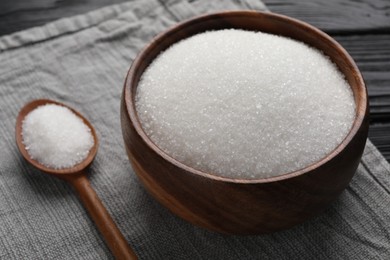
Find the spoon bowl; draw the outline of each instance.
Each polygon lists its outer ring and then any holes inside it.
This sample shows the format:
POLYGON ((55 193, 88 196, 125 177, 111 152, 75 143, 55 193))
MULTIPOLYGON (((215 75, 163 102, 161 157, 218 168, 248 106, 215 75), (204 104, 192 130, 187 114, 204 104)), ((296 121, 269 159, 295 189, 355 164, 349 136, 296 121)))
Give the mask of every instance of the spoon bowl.
POLYGON ((77 174, 87 168, 93 161, 97 153, 98 147, 99 142, 94 128, 89 121, 85 118, 77 111, 70 107, 58 102, 52 100, 44 99, 38 99, 40 100, 35 100, 25 105, 21 110, 18 115, 16 122, 16 142, 20 152, 27 161, 36 168, 48 174, 56 175, 58 177, 64 177, 64 175, 77 174), (47 104, 53 104, 65 107, 69 109, 77 116, 82 119, 83 123, 87 125, 91 131, 94 141, 94 145, 90 150, 88 156, 81 162, 77 164, 70 168, 56 169, 50 168, 42 164, 31 157, 28 152, 23 142, 22 131, 22 126, 24 118, 32 111, 38 107, 47 104))
POLYGON ((137 259, 136 255, 130 247, 103 204, 92 187, 86 175, 85 169, 92 163, 97 153, 98 145, 98 139, 95 131, 90 122, 77 111, 61 103, 46 99, 39 99, 26 104, 19 113, 16 122, 16 142, 20 152, 27 162, 43 172, 54 176, 64 180, 71 184, 78 194, 81 201, 104 238, 108 246, 116 259, 137 259), (50 168, 31 158, 23 142, 22 129, 24 119, 30 112, 39 107, 48 104, 53 104, 65 107, 69 109, 85 123, 90 129, 94 140, 94 144, 86 158, 81 162, 69 168, 57 169, 50 168))

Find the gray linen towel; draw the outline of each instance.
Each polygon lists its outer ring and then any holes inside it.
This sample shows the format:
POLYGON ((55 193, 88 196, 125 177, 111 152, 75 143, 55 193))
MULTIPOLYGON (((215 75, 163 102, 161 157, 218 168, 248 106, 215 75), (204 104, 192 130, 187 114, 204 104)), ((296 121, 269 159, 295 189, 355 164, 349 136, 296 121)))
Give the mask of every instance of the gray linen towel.
POLYGON ((40 98, 49 98, 61 101, 77 109, 95 125, 101 142, 97 157, 90 169, 90 180, 128 241, 141 259, 390 259, 390 166, 368 140, 363 160, 349 187, 333 205, 321 216, 289 230, 270 235, 241 237, 216 234, 191 225, 174 216, 150 197, 141 186, 131 168, 125 152, 120 129, 119 108, 122 87, 127 70, 138 51, 156 34, 177 22, 195 15, 225 9, 251 9, 264 10, 264 5, 257 0, 179 1, 154 1, 134 0, 127 3, 104 8, 84 15, 63 19, 47 25, 0 38, 0 141, 0 259, 113 259, 99 234, 72 190, 66 183, 41 173, 29 166, 19 154, 14 141, 14 128, 16 115, 21 107, 30 100, 40 98))

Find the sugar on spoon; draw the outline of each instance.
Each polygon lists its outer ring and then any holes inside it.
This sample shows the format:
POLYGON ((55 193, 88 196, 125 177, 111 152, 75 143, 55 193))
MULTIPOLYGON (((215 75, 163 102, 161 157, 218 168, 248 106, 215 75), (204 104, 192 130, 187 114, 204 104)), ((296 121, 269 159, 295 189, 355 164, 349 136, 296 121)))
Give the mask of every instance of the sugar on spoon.
POLYGON ((65 105, 55 101, 44 99, 32 101, 24 106, 19 113, 16 122, 16 142, 19 149, 24 158, 32 165, 43 172, 59 178, 66 181, 73 186, 75 190, 78 194, 81 201, 96 225, 116 259, 137 259, 136 255, 130 247, 103 204, 92 187, 86 175, 85 169, 92 163, 96 155, 98 147, 98 139, 95 131, 92 125, 77 111, 65 105), (83 161, 69 168, 59 169, 50 168, 31 158, 23 142, 22 129, 24 118, 32 111, 38 107, 47 104, 53 104, 65 107, 69 109, 76 115, 90 128, 94 143, 87 156, 83 161))

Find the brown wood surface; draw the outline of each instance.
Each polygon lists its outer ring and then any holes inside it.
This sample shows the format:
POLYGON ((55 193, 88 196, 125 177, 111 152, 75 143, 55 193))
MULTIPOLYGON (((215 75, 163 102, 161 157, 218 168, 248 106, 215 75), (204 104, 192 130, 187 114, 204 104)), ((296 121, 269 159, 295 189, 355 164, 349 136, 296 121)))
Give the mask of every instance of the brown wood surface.
POLYGON ((65 105, 55 101, 44 99, 35 100, 27 104, 23 107, 18 115, 16 123, 16 142, 20 152, 27 161, 35 167, 44 172, 64 180, 71 184, 77 193, 81 201, 96 225, 116 259, 137 259, 137 257, 118 228, 105 207, 91 186, 84 170, 92 163, 96 155, 98 147, 98 139, 95 130, 88 120, 75 110, 65 105), (54 169, 46 167, 30 157, 23 143, 22 132, 22 124, 25 117, 31 111, 40 106, 47 104, 54 104, 63 106, 68 108, 83 120, 83 121, 91 130, 94 140, 94 144, 85 160, 71 168, 61 169, 54 169))
POLYGON ((279 15, 253 12, 227 12, 221 14, 201 17, 178 25, 164 34, 154 39, 139 55, 133 63, 127 76, 122 97, 121 114, 122 130, 127 151, 132 165, 140 180, 154 197, 174 213, 194 224, 223 233, 248 234, 266 233, 288 228, 320 213, 345 189, 357 168, 366 142, 368 127, 368 98, 364 82, 360 73, 352 59, 342 47, 330 37, 311 26, 279 15), (248 180, 223 178, 199 171, 182 164, 161 151, 144 133, 135 110, 135 95, 138 81, 144 70, 157 55, 173 43, 202 31, 223 28, 240 28, 250 30, 258 30, 286 36, 305 42, 321 50, 330 57, 344 74, 352 88, 357 106, 357 114, 351 131, 342 143, 324 159, 301 170, 266 179, 248 180))

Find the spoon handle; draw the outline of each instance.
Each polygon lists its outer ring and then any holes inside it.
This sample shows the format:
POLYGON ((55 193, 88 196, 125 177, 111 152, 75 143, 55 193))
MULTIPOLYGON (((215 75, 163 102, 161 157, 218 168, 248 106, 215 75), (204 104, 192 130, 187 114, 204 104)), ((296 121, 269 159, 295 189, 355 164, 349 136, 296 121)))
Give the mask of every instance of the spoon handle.
POLYGON ((81 173, 68 179, 68 181, 75 189, 78 194, 81 201, 98 228, 100 232, 103 236, 108 246, 116 259, 137 259, 137 257, 133 250, 130 247, 122 234, 114 222, 107 210, 98 197, 95 191, 91 186, 89 181, 85 174, 81 173))

